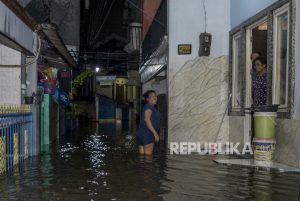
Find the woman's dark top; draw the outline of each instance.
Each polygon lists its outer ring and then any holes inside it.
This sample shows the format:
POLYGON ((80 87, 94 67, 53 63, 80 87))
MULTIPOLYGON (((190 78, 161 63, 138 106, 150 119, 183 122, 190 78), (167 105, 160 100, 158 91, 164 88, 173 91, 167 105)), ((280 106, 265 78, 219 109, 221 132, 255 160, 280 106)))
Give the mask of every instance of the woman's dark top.
POLYGON ((252 84, 253 98, 254 106, 261 106, 266 105, 267 99, 267 74, 266 72, 262 75, 258 75, 256 72, 253 76, 252 80, 252 84))
POLYGON ((147 109, 149 109, 152 111, 151 120, 153 126, 157 133, 158 131, 159 133, 160 125, 160 121, 161 115, 159 111, 153 106, 152 105, 147 103, 143 108, 139 127, 136 134, 137 143, 140 145, 144 145, 152 143, 155 140, 154 135, 147 126, 145 121, 144 120, 144 114, 147 109))

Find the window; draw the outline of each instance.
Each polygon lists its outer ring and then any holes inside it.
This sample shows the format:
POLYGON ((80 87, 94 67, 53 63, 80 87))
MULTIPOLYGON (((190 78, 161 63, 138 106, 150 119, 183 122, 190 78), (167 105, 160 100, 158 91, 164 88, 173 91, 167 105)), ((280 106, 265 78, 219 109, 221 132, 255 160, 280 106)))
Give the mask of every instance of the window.
POLYGON ((244 79, 243 74, 241 62, 242 42, 242 38, 240 33, 237 34, 233 36, 232 45, 233 49, 232 60, 232 81, 233 79, 232 86, 232 110, 236 110, 241 108, 242 93, 243 79, 244 79))
POLYGON ((288 57, 289 53, 289 3, 278 10, 274 11, 274 17, 273 24, 274 28, 273 45, 274 49, 273 68, 273 81, 272 85, 273 91, 273 104, 280 104, 280 108, 288 108, 288 87, 289 61, 288 57))
POLYGON ((290 0, 278 1, 263 10, 230 31, 230 60, 229 73, 230 77, 229 84, 229 92, 232 96, 229 112, 230 115, 245 115, 244 108, 251 107, 251 86, 251 64, 250 56, 253 51, 262 53, 263 57, 268 61, 267 70, 267 104, 279 104, 278 114, 280 118, 290 118, 293 107, 293 95, 294 85, 293 81, 295 66, 294 60, 289 60, 295 55, 295 48, 294 44, 295 38, 295 2, 290 0))

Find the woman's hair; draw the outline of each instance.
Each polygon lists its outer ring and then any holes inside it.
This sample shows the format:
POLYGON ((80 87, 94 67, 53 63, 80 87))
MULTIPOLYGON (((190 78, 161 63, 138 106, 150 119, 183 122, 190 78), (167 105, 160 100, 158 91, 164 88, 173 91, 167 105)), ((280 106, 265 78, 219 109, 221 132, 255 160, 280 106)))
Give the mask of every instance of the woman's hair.
POLYGON ((257 58, 253 61, 254 65, 256 61, 260 61, 260 63, 267 66, 267 60, 265 58, 261 57, 257 58))
POLYGON ((146 91, 143 95, 143 96, 145 100, 148 98, 150 97, 148 96, 152 93, 157 93, 153 90, 150 90, 146 91))
POLYGON ((251 53, 251 55, 256 54, 258 54, 260 58, 261 56, 262 58, 262 53, 258 51, 255 51, 251 53))

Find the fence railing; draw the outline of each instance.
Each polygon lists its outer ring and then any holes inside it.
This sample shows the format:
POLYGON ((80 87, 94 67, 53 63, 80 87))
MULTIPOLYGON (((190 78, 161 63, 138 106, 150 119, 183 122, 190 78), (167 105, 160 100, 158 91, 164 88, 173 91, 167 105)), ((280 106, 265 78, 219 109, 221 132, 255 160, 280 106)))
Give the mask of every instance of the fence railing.
POLYGON ((32 115, 31 110, 29 105, 20 105, 4 104, 0 104, 0 172, 11 170, 13 167, 19 163, 22 163, 27 157, 32 155, 32 115))

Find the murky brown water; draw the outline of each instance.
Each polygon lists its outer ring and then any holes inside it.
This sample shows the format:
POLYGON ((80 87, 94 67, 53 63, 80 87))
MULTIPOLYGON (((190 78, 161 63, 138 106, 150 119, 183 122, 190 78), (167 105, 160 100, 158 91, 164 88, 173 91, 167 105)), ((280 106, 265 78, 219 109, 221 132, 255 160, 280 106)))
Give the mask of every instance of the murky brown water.
POLYGON ((133 201, 153 200, 180 201, 222 201, 237 201, 241 200, 258 201, 294 201, 298 200, 300 175, 292 174, 271 173, 248 168, 223 166, 215 164, 206 156, 193 155, 189 156, 173 156, 157 152, 153 158, 140 158, 132 148, 130 141, 125 133, 118 135, 101 135, 102 131, 97 134, 86 130, 70 142, 62 146, 56 151, 50 154, 45 154, 27 161, 23 165, 8 174, 0 175, 0 200, 35 201, 53 200, 70 201, 112 200, 133 201))

